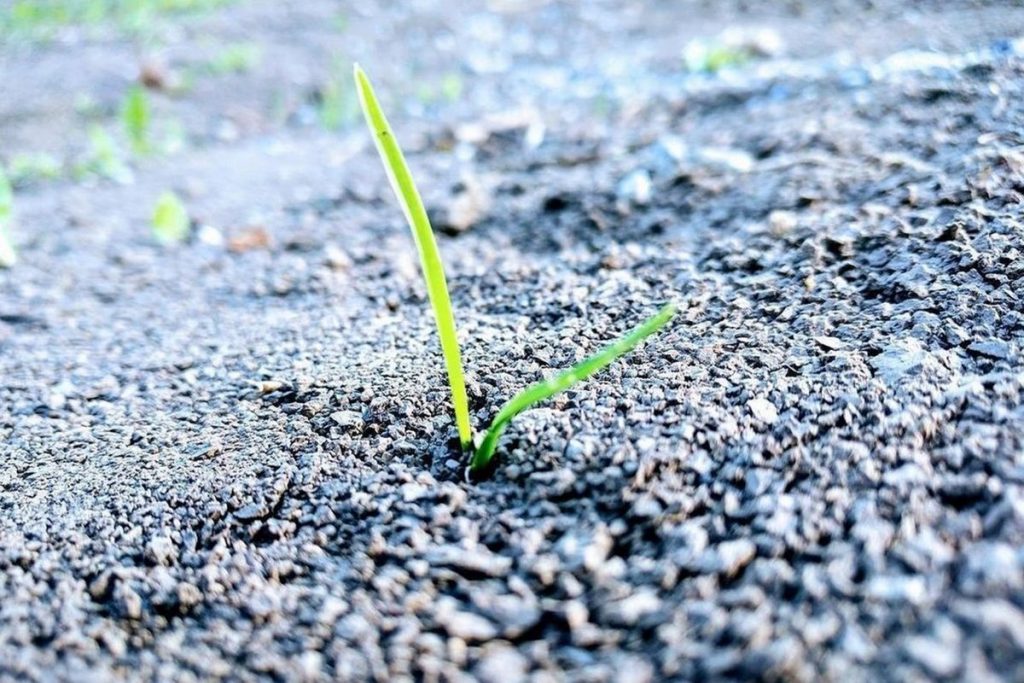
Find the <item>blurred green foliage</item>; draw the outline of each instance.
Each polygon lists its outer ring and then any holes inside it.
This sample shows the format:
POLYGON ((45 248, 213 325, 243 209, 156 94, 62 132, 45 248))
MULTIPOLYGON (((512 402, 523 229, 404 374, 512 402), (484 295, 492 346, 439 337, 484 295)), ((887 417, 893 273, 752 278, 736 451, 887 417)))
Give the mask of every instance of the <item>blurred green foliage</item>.
POLYGON ((123 183, 131 181, 132 177, 131 169, 126 165, 122 153, 111 135, 102 127, 98 124, 94 124, 88 131, 90 147, 85 161, 75 166, 75 176, 80 178, 95 175, 123 183))
POLYGON ((424 105, 430 105, 442 102, 449 103, 457 102, 462 96, 464 84, 461 76, 455 72, 448 72, 442 76, 439 81, 429 82, 424 82, 416 89, 416 98, 424 105))
POLYGON ((151 115, 149 99, 145 90, 140 86, 133 86, 126 95, 121 108, 121 119, 124 130, 135 154, 142 155, 146 154, 150 151, 149 134, 151 115))
POLYGON ((63 174, 63 165, 60 160, 50 154, 42 152, 34 153, 19 153, 11 157, 7 170, 11 185, 18 187, 38 182, 59 179, 63 174))
POLYGON ((722 42, 695 40, 689 43, 684 51, 684 62, 688 71, 694 72, 715 73, 723 69, 740 66, 750 61, 754 56, 746 47, 727 44, 722 42))
POLYGON ((45 38, 57 29, 66 26, 112 24, 127 30, 143 29, 154 20, 165 15, 194 13, 212 10, 233 3, 238 0, 14 0, 8 3, 0 3, 0 33, 14 33, 36 38, 45 38))
POLYGON ((241 74, 249 71, 257 65, 261 59, 262 55, 260 46, 253 43, 235 43, 227 45, 216 55, 205 64, 205 70, 214 75, 241 74))
POLYGON ((155 207, 152 222, 152 232, 157 241, 163 244, 170 244, 184 241, 188 236, 190 225, 190 221, 187 210, 182 202, 174 192, 168 190, 160 196, 155 207))
POLYGON ((0 267, 9 267, 14 265, 17 259, 16 254, 10 234, 10 225, 13 213, 13 194, 11 186, 3 169, 0 166, 0 267))

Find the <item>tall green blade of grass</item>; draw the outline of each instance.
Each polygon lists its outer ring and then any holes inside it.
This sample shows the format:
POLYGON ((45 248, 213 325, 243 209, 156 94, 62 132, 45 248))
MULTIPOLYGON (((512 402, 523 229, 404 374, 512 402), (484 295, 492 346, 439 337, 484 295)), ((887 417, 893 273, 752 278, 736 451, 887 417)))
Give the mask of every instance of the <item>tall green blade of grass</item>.
POLYGON ((676 313, 676 307, 670 303, 662 307, 659 312, 626 335, 568 370, 550 379, 534 384, 521 392, 506 403, 495 417, 471 460, 470 469, 477 471, 486 467, 492 459, 499 439, 510 421, 523 411, 548 398, 591 376, 633 349, 642 341, 662 328, 676 313))
POLYGON ((434 312, 450 384, 457 428, 462 449, 467 450, 472 446, 472 433, 459 347, 452 309, 440 255, 427 214, 401 150, 390 126, 376 98, 370 81, 359 65, 354 65, 354 77, 361 107, 386 170, 391 185, 401 205, 412 232, 419 254, 428 293, 434 312))

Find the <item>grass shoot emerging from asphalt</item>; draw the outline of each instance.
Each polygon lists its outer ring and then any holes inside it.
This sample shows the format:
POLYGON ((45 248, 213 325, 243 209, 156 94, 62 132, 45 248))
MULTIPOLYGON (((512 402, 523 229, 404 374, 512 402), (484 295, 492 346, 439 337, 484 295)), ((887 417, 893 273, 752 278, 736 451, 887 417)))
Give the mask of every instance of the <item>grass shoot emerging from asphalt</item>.
POLYGON ((654 315, 626 335, 580 363, 552 378, 536 383, 515 396, 504 405, 493 420, 471 460, 471 469, 478 470, 486 467, 492 458, 497 446, 498 440, 510 421, 520 413, 596 373, 633 349, 643 340, 656 332, 669 322, 676 312, 674 304, 670 303, 665 305, 654 315))
MULTIPOLYGON (((451 388, 457 428, 463 451, 472 448, 472 437, 464 379, 452 308, 440 255, 426 211, 398 143, 374 93, 371 83, 361 68, 355 64, 354 74, 359 101, 391 184, 410 226, 418 250, 430 300, 434 311, 451 388)), ((470 470, 479 471, 487 467, 495 454, 499 438, 511 420, 522 412, 596 373, 637 346, 642 341, 666 325, 676 313, 675 305, 667 304, 656 314, 626 335, 580 363, 552 378, 532 385, 509 400, 500 410, 484 434, 470 461, 470 470)))

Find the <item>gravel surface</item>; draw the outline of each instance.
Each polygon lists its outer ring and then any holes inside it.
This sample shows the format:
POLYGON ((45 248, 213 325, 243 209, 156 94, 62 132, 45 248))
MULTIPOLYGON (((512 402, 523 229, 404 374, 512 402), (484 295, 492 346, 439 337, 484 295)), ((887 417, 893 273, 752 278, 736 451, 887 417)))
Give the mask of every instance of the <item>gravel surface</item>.
MULTIPOLYGON (((391 117, 440 229, 477 427, 521 387, 583 358, 672 299, 682 308, 674 323, 627 358, 512 423, 489 478, 466 482, 436 336, 410 238, 364 131, 322 132, 306 122, 300 77, 291 114, 218 138, 217 87, 163 103, 185 119, 193 144, 180 154, 137 161, 132 183, 55 181, 20 188, 17 198, 20 263, 0 276, 0 676, 6 680, 556 681, 1024 679, 1024 42, 1024 12, 985 4, 840 6, 832 12, 788 4, 765 11, 786 46, 782 54, 715 77, 681 77, 669 26, 692 15, 685 34, 710 35, 744 15, 738 5, 657 7, 650 28, 628 11, 624 36, 611 6, 595 2, 579 43, 546 40, 582 12, 572 4, 495 2, 491 12, 454 17, 426 2, 409 11, 373 5, 349 29, 357 46, 383 40, 406 25, 478 27, 465 47, 466 102, 399 110, 391 117), (188 243, 161 248, 147 232, 155 197, 170 186, 182 193, 195 224, 188 243), (572 60, 588 45, 627 46, 645 75, 572 60), (508 7, 512 49, 544 55, 525 65, 483 40, 508 7), (518 89, 533 85, 537 106, 512 111, 518 89), (875 33, 851 38, 861 18, 875 33), (363 32, 378 11, 383 28, 363 32)), ((37 64, 126 50, 121 37, 100 37, 64 46, 5 47, 4 67, 28 93, 37 64)), ((7 99, 0 116, 14 146, 61 136, 61 119, 28 119, 7 99)), ((272 3, 253 2, 203 18, 166 50, 183 52, 204 31, 273 14, 272 3)), ((322 25, 327 4, 284 4, 280 42, 322 25)), ((403 60, 357 53, 372 75, 403 60)), ((270 98, 256 74, 237 81, 270 98)), ((385 72, 379 92, 403 81, 385 72)))

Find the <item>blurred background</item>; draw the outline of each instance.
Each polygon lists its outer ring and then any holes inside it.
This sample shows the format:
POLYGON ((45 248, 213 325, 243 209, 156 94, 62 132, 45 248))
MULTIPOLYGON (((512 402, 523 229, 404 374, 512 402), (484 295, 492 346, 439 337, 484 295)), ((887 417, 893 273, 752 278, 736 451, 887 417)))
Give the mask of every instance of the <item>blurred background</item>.
POLYGON ((540 143, 543 122, 586 127, 600 135, 600 126, 628 124, 628 114, 652 98, 698 90, 706 84, 835 70, 855 86, 873 68, 927 66, 928 60, 978 49, 1012 49, 1012 38, 1024 32, 1024 12, 1000 2, 869 2, 611 1, 493 0, 486 2, 343 2, 323 0, 5 0, 0 3, 0 161, 16 191, 56 182, 130 182, 139 164, 257 138, 268 144, 283 137, 323 138, 318 148, 344 156, 342 136, 356 123, 357 109, 350 83, 351 61, 359 60, 373 77, 393 118, 443 122, 451 128, 446 144, 459 154, 458 142, 479 138, 482 129, 464 126, 488 116, 487 126, 511 130, 533 124, 532 143, 540 143))

